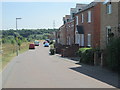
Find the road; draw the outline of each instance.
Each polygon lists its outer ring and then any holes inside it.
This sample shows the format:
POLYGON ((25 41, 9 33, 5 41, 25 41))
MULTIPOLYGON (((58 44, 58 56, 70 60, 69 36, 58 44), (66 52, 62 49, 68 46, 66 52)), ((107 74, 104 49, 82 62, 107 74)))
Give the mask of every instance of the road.
POLYGON ((54 56, 49 55, 49 48, 45 48, 42 44, 34 50, 30 50, 14 58, 7 66, 4 70, 3 73, 3 88, 114 88, 113 86, 109 85, 106 83, 98 80, 82 73, 73 70, 70 68, 79 67, 83 67, 80 65, 78 65, 73 62, 75 61, 70 61, 64 58, 59 57, 58 55, 54 55, 54 56))

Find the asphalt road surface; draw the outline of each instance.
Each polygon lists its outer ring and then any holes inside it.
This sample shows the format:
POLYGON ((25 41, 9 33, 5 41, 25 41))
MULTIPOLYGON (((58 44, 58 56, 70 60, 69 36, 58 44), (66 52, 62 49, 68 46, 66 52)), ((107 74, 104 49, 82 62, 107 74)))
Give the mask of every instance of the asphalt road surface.
POLYGON ((53 56, 49 55, 49 48, 46 47, 45 49, 42 44, 34 50, 30 50, 14 58, 7 66, 3 71, 2 76, 3 74, 2 78, 3 88, 114 88, 114 87, 108 84, 91 77, 82 73, 75 71, 69 68, 80 67, 82 66, 78 65, 71 61, 69 61, 56 55, 53 56))

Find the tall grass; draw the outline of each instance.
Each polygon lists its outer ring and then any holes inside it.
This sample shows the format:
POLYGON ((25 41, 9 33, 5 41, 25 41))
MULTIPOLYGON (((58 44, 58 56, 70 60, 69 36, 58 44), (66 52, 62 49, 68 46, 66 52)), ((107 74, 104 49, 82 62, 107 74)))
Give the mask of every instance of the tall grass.
MULTIPOLYGON (((12 44, 6 43, 7 44, 3 44, 2 47, 2 52, 3 50, 2 55, 2 70, 13 58, 14 57, 16 56, 16 46, 12 44)), ((23 44, 22 42, 21 48, 19 52, 20 53, 22 53, 28 50, 29 48, 29 43, 28 42, 24 42, 23 44)))

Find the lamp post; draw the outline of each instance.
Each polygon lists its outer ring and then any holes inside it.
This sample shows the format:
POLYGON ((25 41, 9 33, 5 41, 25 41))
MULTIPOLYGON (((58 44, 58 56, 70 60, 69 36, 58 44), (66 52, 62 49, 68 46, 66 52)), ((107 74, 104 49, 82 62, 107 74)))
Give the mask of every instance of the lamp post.
MULTIPOLYGON (((18 57, 18 38, 16 34, 16 54, 18 57)), ((18 31, 17 26, 17 21, 23 18, 16 18, 16 31, 18 31)))

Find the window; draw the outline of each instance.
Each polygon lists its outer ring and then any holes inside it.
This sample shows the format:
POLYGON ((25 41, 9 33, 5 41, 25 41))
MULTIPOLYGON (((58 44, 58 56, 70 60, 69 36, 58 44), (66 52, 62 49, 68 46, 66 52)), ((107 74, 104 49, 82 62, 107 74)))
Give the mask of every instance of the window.
POLYGON ((72 18, 74 18, 75 14, 76 13, 72 13, 72 18))
POLYGON ((111 26, 107 26, 107 44, 110 40, 110 37, 109 36, 111 32, 111 26))
POLYGON ((84 15, 82 13, 81 17, 81 21, 83 24, 84 20, 84 15))
POLYGON ((69 22, 69 19, 67 19, 67 22, 69 22))
POLYGON ((107 14, 111 14, 112 12, 112 6, 113 5, 109 4, 107 6, 107 14))
POLYGON ((81 34, 81 46, 84 46, 84 34, 81 34))
POLYGON ((78 25, 78 16, 76 16, 76 25, 78 25))
POLYGON ((78 34, 78 40, 77 41, 80 47, 80 34, 78 34))
POLYGON ((91 34, 88 34, 88 46, 91 47, 91 34))
POLYGON ((80 35, 78 34, 76 34, 75 42, 76 41, 75 43, 80 45, 80 35))
POLYGON ((91 11, 88 11, 88 23, 92 22, 91 21, 91 11))

